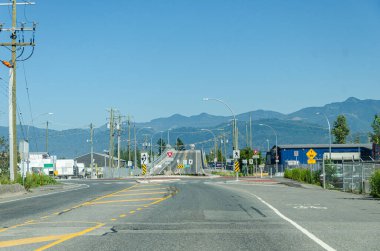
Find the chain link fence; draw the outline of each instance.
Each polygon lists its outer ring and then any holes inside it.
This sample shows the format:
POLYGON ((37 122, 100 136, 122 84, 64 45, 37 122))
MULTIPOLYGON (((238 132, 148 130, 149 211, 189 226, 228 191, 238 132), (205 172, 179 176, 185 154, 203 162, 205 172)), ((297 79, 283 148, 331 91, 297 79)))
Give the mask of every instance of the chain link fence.
MULTIPOLYGON (((349 162, 343 161, 340 163, 325 163, 326 183, 326 188, 340 190, 345 192, 362 193, 370 193, 369 181, 375 170, 380 169, 380 163, 370 162, 349 162)), ((323 181, 323 177, 321 174, 321 184, 323 181)), ((321 167, 321 165, 318 166, 321 167)))

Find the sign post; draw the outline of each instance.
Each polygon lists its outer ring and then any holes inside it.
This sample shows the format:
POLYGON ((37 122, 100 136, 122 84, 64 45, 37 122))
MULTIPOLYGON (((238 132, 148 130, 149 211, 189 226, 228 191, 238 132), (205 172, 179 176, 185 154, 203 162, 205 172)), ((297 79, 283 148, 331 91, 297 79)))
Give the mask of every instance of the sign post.
POLYGON ((312 149, 310 149, 306 154, 308 158, 307 162, 310 166, 310 182, 312 179, 312 165, 316 164, 316 159, 314 159, 317 155, 317 153, 312 149))
POLYGON ((240 150, 233 150, 233 158, 235 161, 234 163, 236 175, 236 181, 240 180, 238 179, 240 168, 238 159, 240 159, 240 150))
POLYGON ((146 175, 147 171, 147 166, 149 163, 149 156, 147 152, 142 152, 141 155, 141 162, 142 174, 145 175, 146 175))

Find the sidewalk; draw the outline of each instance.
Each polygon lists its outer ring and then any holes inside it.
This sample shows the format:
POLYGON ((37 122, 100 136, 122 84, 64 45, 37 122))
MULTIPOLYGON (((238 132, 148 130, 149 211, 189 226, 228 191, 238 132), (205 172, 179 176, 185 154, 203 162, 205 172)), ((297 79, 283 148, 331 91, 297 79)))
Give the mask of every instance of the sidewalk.
POLYGON ((310 184, 305 183, 282 177, 273 177, 272 179, 276 181, 280 184, 283 184, 292 187, 296 187, 310 189, 314 189, 323 190, 323 188, 321 186, 310 184))

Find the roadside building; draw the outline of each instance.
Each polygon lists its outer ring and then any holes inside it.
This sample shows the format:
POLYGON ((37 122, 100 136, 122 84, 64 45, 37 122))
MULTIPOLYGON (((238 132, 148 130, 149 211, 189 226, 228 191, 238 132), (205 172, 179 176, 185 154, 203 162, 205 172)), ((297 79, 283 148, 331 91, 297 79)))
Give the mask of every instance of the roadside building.
MULTIPOLYGON (((110 156, 108 154, 98 153, 93 153, 94 165, 95 165, 99 167, 108 167, 109 165, 110 156)), ((88 153, 81 156, 75 158, 75 160, 79 163, 84 163, 85 167, 90 167, 91 163, 91 153, 88 153)), ((120 167, 126 167, 126 161, 122 159, 120 159, 120 167)), ((113 166, 116 167, 117 167, 118 161, 117 157, 113 157, 113 166)))
MULTIPOLYGON (((330 157, 330 144, 297 144, 295 145, 282 145, 274 146, 271 151, 267 153, 266 164, 271 165, 275 165, 276 153, 276 148, 277 146, 278 164, 282 167, 286 167, 307 165, 308 158, 307 153, 311 148, 317 153, 314 159, 319 160, 325 159, 330 157)), ((356 161, 365 160, 371 160, 373 153, 372 144, 331 144, 331 159, 335 161, 342 161, 342 159, 346 161, 351 160, 356 161)))

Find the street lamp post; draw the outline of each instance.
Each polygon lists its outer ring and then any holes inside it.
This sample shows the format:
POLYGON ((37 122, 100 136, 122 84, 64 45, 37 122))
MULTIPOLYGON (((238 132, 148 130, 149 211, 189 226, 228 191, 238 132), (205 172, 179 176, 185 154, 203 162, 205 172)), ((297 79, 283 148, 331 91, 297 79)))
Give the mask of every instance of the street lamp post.
POLYGON ((135 148, 134 159, 135 169, 137 166, 137 134, 143 129, 149 129, 152 127, 144 127, 140 128, 136 133, 136 126, 134 123, 134 132, 135 144, 135 148))
MULTIPOLYGON (((234 122, 232 128, 232 132, 233 146, 233 150, 238 150, 238 135, 236 123, 236 117, 234 113, 230 107, 229 105, 222 100, 220 99, 214 98, 210 98, 206 97, 202 99, 204 100, 202 101, 207 101, 211 100, 219 102, 225 105, 230 111, 234 119, 234 122)), ((238 172, 236 172, 236 181, 238 181, 238 172)))
MULTIPOLYGON (((328 126, 329 134, 329 162, 331 162, 331 146, 332 142, 331 135, 331 127, 330 122, 327 116, 323 113, 318 112, 315 114, 320 115, 322 114, 325 118, 327 122, 328 126)), ((326 177, 325 168, 324 157, 323 160, 323 184, 324 190, 326 187, 326 177)))
POLYGON ((173 128, 169 128, 167 132, 167 142, 168 140, 167 145, 170 146, 170 142, 169 144, 170 140, 170 132, 172 129, 173 128))
POLYGON ((215 152, 214 157, 214 167, 216 170, 217 155, 217 140, 215 135, 211 130, 207 129, 201 129, 201 131, 205 131, 209 132, 213 135, 214 139, 214 148, 215 152))
POLYGON ((331 161, 331 146, 332 142, 331 133, 331 127, 330 122, 327 116, 326 115, 326 114, 318 112, 315 114, 319 115, 323 115, 324 116, 326 120, 328 125, 329 135, 329 158, 331 161))
MULTIPOLYGON (((266 124, 258 124, 261 126, 265 126, 269 128, 274 132, 275 136, 275 145, 276 143, 275 155, 276 161, 275 159, 276 174, 278 171, 278 148, 277 133, 274 129, 274 128, 266 124)), ((268 142, 268 147, 269 145, 269 144, 268 142)), ((269 142, 269 140, 267 141, 269 142)), ((269 149, 269 147, 267 148, 269 149)))
POLYGON ((223 100, 215 98, 206 98, 208 97, 202 99, 205 101, 207 101, 212 100, 217 101, 225 105, 230 111, 234 119, 233 120, 233 135, 232 133, 233 139, 233 144, 234 150, 238 150, 237 130, 236 121, 236 117, 234 113, 230 107, 230 106, 227 105, 223 100))
MULTIPOLYGON (((47 113, 43 113, 38 115, 31 119, 31 121, 30 121, 32 124, 33 126, 34 120, 35 120, 40 117, 46 115, 51 115, 55 114, 52 112, 45 112, 47 113)), ((29 122, 27 129, 27 141, 29 141, 29 132, 30 124, 29 122)), ((48 122, 47 123, 48 125, 48 122)))

